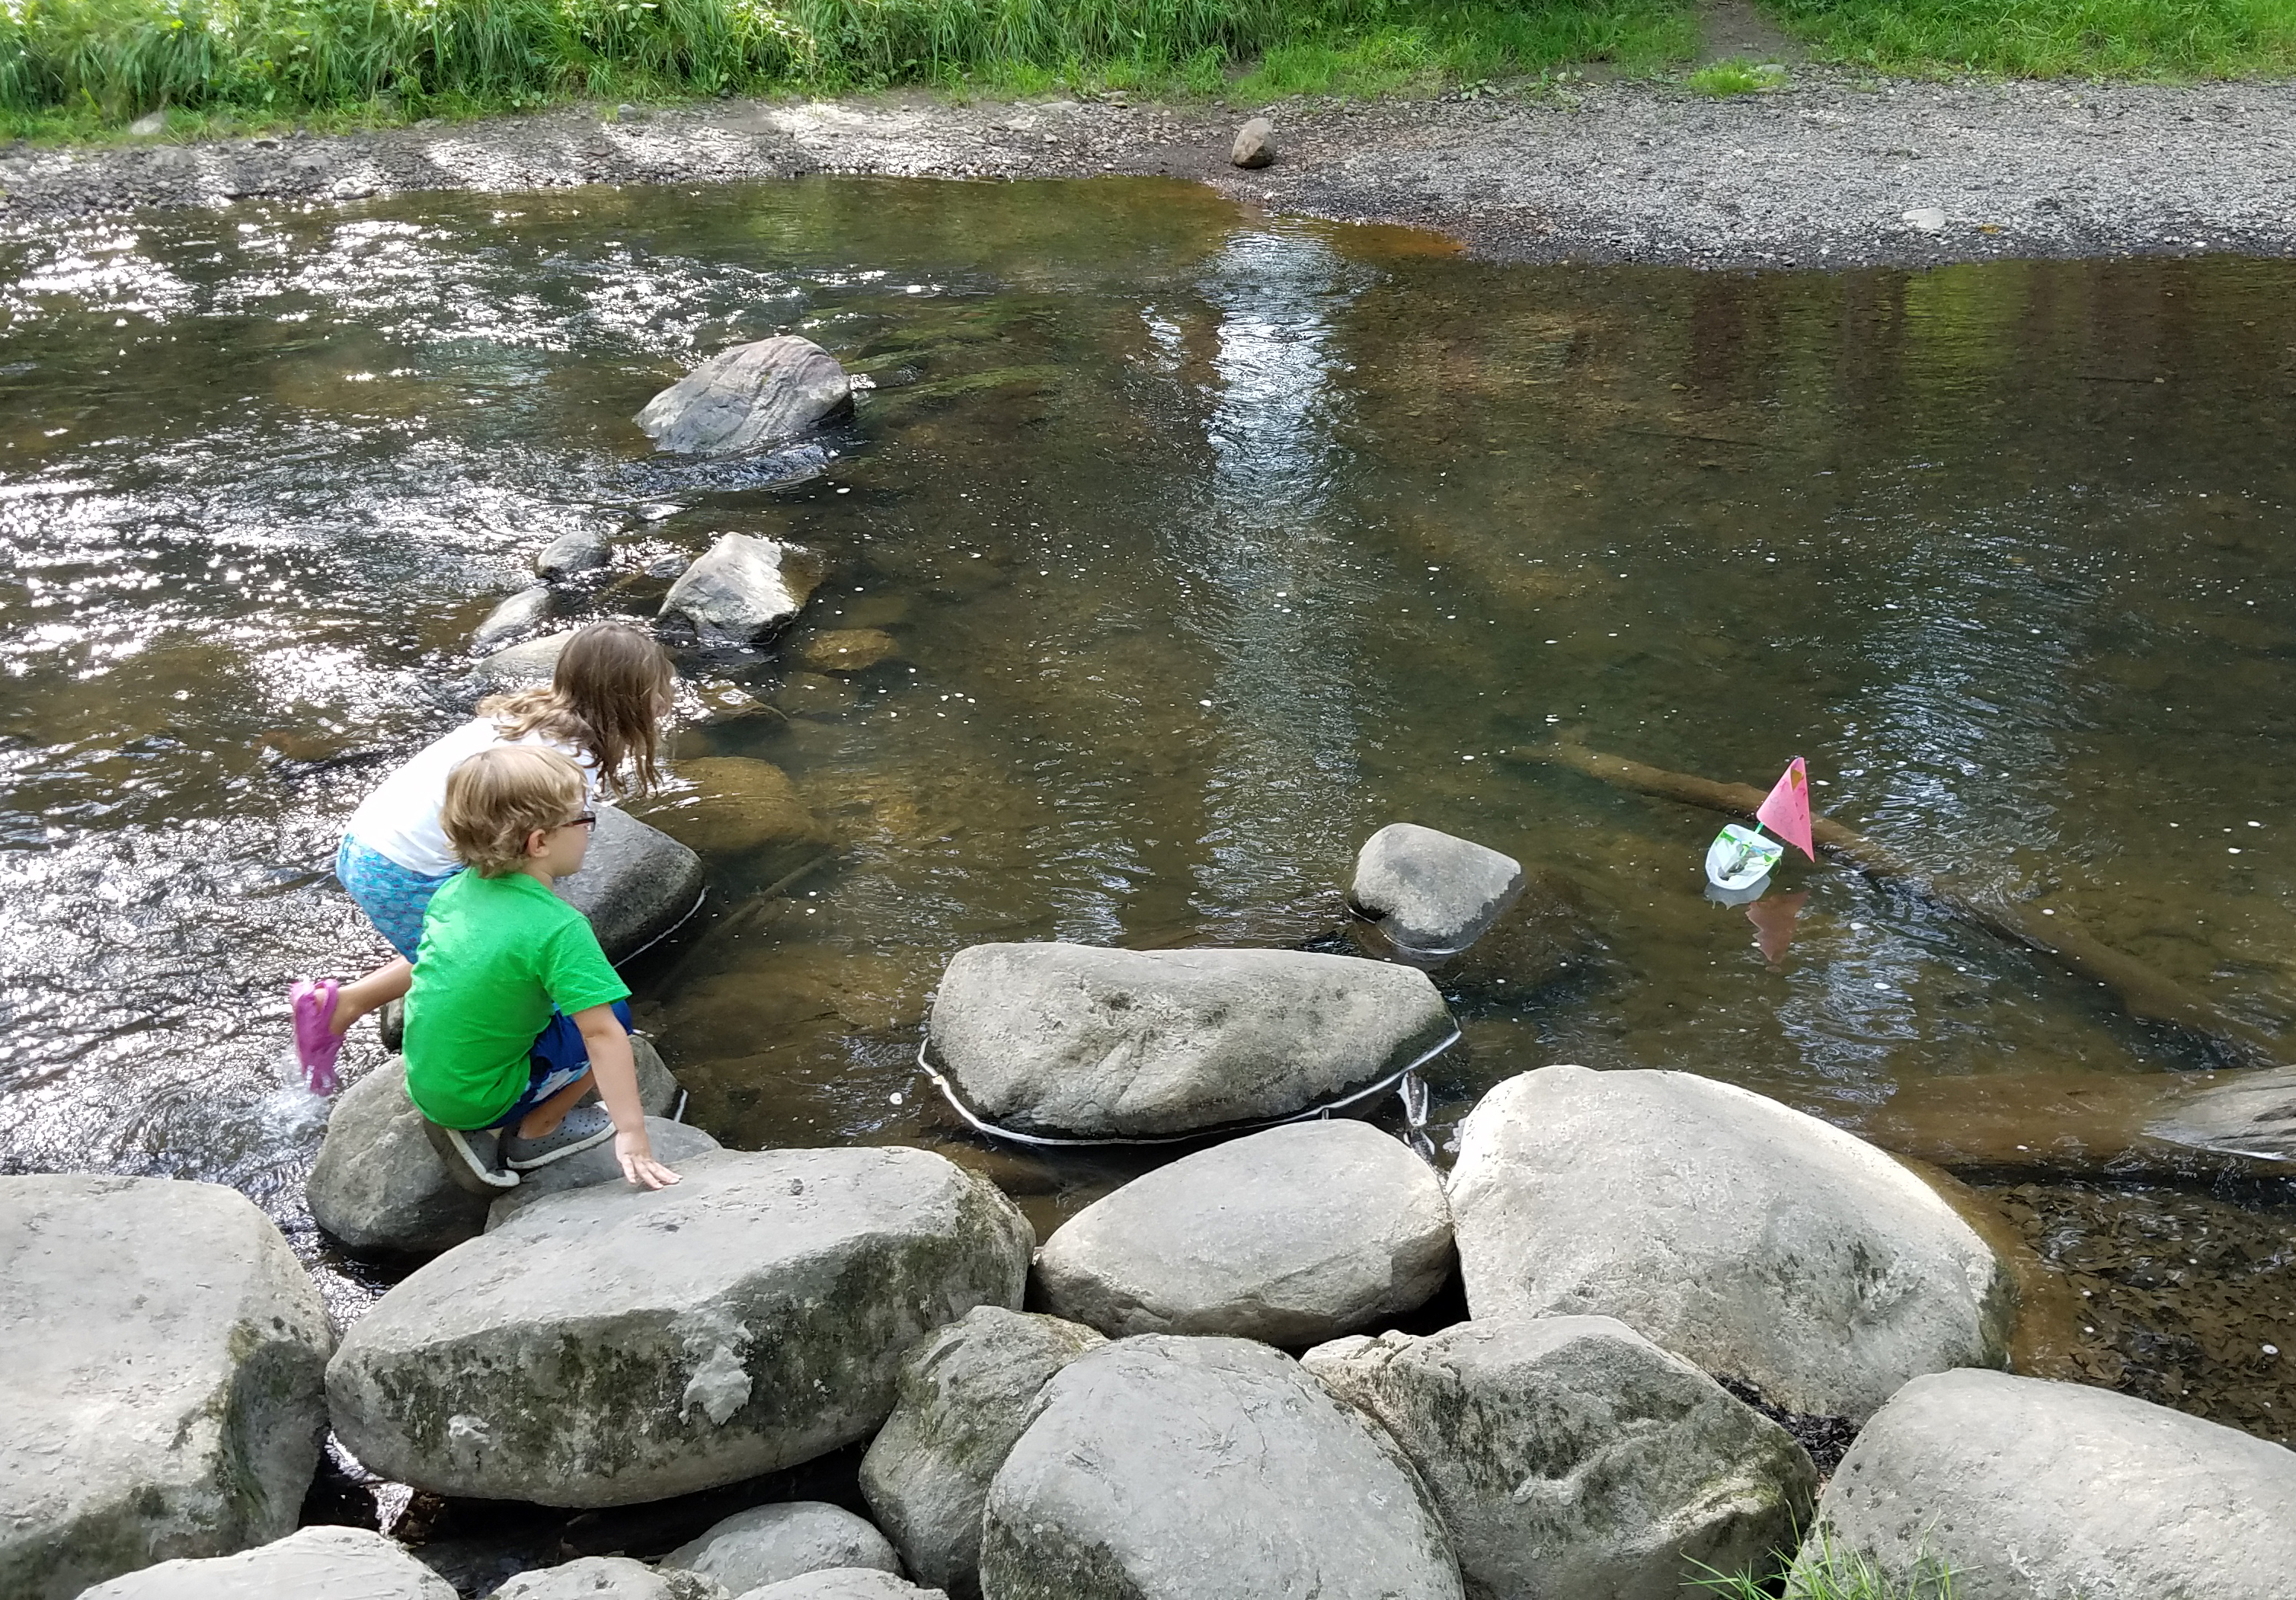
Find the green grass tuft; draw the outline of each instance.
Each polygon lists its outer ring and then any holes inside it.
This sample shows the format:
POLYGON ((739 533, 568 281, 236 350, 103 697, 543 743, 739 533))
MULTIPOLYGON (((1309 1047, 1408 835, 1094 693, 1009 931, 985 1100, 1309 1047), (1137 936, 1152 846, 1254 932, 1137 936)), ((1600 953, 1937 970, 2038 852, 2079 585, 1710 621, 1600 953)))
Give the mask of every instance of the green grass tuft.
POLYGON ((1783 1579, 1759 1580, 1751 1573, 1724 1574, 1707 1569, 1710 1575, 1693 1581, 1716 1600, 1774 1600, 1782 1580, 1784 1600, 1954 1600, 1953 1576, 1946 1564, 1933 1556, 1923 1556, 1911 1577, 1902 1581, 1887 1577, 1866 1556, 1839 1547, 1828 1529, 1820 1525, 1814 1552, 1807 1544, 1799 1556, 1782 1550, 1773 1559, 1784 1571, 1783 1579))
POLYGON ((1786 80, 1783 68, 1736 59, 1715 61, 1691 73, 1686 80, 1689 87, 1697 94, 1718 98, 1766 92, 1783 86, 1786 80))
POLYGON ((2296 0, 1767 0, 1780 20, 1830 58, 1886 70, 1927 75, 1970 71, 2039 78, 2081 77, 2187 79, 2296 73, 2296 0))

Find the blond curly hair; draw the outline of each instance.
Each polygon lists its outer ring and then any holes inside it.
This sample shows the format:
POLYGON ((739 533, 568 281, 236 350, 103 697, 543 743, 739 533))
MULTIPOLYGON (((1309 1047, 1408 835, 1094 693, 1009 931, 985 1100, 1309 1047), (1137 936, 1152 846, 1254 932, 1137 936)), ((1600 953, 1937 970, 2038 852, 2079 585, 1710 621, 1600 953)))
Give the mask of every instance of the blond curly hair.
POLYGON ((582 771, 571 759, 554 750, 534 745, 501 745, 484 749, 459 762, 449 773, 440 818, 442 829, 459 858, 486 878, 500 877, 522 869, 527 859, 526 844, 532 832, 555 830, 581 812, 586 792, 582 771))

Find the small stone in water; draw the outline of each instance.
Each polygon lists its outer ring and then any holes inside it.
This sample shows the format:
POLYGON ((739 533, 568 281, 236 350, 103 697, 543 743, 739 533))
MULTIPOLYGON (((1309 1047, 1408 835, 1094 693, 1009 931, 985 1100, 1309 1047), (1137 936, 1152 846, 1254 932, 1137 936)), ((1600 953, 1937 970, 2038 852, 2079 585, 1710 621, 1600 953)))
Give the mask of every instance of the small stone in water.
POLYGON ((2262 1352, 2268 1356, 2276 1356, 2279 1352, 2277 1345, 2266 1343, 2261 1346, 2262 1352))
POLYGON ((900 1091, 894 1091, 889 1095, 889 1102, 895 1106, 902 1105, 904 1097, 900 1091))

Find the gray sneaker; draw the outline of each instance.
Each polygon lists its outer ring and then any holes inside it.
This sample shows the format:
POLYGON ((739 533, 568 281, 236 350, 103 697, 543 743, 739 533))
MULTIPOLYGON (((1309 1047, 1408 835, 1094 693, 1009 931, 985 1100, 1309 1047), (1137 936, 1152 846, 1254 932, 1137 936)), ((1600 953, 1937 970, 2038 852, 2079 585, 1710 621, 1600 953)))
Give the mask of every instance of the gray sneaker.
POLYGON ((611 1116, 602 1105, 584 1104, 570 1109, 556 1130, 533 1139, 512 1135, 504 1139, 502 1151, 505 1164, 514 1171, 524 1171, 545 1165, 611 1139, 616 1132, 611 1116))
POLYGON ((441 1158, 449 1177, 457 1188, 480 1197, 490 1198, 519 1184, 517 1173, 504 1169, 498 1133, 491 1130, 463 1131, 446 1128, 425 1118, 422 1125, 430 1144, 441 1158))

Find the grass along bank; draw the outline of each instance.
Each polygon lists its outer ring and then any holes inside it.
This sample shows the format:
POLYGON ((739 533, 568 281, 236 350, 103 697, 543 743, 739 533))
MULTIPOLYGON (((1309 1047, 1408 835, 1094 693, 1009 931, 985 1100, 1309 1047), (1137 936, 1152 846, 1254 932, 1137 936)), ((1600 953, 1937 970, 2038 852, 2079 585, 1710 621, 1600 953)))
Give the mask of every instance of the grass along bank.
POLYGON ((2186 79, 2296 75, 2296 0, 1764 0, 1765 9, 1826 60, 1915 76, 1979 72, 2018 77, 2186 79))

